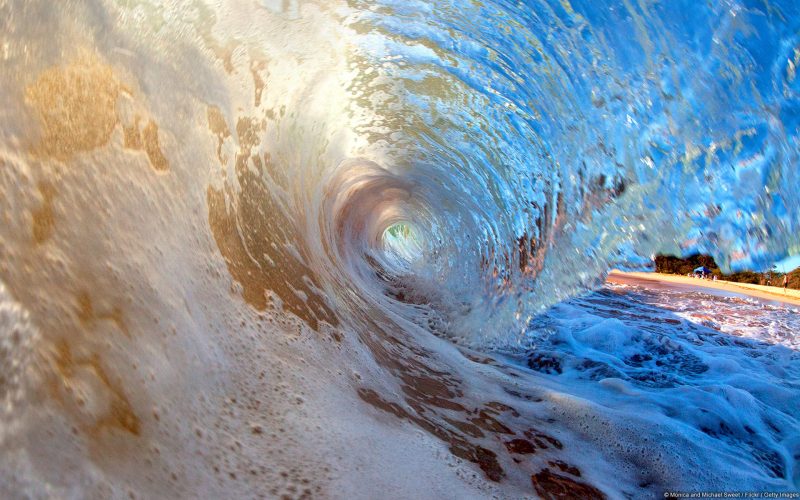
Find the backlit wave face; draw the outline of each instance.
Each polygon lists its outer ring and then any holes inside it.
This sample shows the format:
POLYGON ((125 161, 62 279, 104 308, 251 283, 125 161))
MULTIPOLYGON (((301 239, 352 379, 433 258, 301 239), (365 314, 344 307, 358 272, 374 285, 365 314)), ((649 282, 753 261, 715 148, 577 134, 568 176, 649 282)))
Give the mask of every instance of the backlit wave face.
MULTIPOLYGON (((552 494, 567 490, 587 496, 644 494, 687 485, 720 486, 736 474, 722 465, 687 481, 695 462, 726 464, 726 457, 769 456, 742 479, 742 489, 792 486, 791 438, 720 452, 683 433, 676 444, 622 436, 620 428, 644 426, 646 417, 615 411, 485 352, 493 347, 515 354, 539 341, 530 321, 542 309, 599 283, 610 266, 642 266, 655 251, 710 252, 730 267, 762 266, 800 248, 798 236, 797 118, 800 8, 794 3, 592 2, 225 1, 86 0, 54 9, 49 1, 0 1, 0 357, 0 491, 7 495, 106 496, 373 496, 376 491, 398 491, 405 497, 552 494)), ((789 417, 773 418, 780 430, 795 425, 789 417)))
POLYGON ((764 267, 799 244, 793 230, 798 204, 788 188, 798 182, 792 172, 797 160, 795 49, 791 2, 757 7, 728 3, 701 7, 680 1, 655 5, 610 5, 596 2, 458 3, 441 2, 434 5, 388 1, 356 3, 363 10, 354 26, 364 32, 363 51, 382 62, 382 72, 391 78, 394 98, 388 105, 409 145, 399 152, 415 174, 446 180, 435 207, 445 221, 456 221, 455 227, 446 227, 446 239, 454 242, 457 282, 474 273, 476 251, 498 286, 526 303, 549 304, 591 281, 610 265, 643 263, 655 251, 709 252, 731 267, 764 267))

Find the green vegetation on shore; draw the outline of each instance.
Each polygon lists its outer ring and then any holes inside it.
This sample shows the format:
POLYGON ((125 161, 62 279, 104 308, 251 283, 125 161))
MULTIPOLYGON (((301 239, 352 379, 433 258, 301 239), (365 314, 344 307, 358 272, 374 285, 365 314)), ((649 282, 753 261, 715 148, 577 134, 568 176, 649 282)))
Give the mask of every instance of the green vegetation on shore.
MULTIPOLYGON (((723 274, 712 257, 708 255, 698 254, 683 258, 666 255, 656 255, 655 260, 655 271, 659 273, 685 275, 692 272, 696 267, 704 266, 720 279, 735 282, 782 287, 784 275, 775 268, 765 272, 743 271, 730 274, 723 274)), ((794 289, 800 289, 800 267, 787 273, 789 277, 788 287, 794 289)))

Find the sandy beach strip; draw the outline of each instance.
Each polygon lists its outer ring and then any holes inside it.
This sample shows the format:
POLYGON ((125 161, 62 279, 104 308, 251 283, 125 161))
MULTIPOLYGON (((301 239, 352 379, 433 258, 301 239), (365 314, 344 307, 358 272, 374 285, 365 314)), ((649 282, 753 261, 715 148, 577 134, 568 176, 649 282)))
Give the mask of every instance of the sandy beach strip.
POLYGON ((780 302, 793 305, 800 306, 800 290, 788 289, 784 292, 783 288, 725 281, 720 280, 714 281, 678 275, 649 272, 626 272, 614 270, 609 273, 607 281, 611 283, 622 284, 633 284, 643 286, 657 284, 662 286, 702 288, 718 290, 768 300, 780 302))

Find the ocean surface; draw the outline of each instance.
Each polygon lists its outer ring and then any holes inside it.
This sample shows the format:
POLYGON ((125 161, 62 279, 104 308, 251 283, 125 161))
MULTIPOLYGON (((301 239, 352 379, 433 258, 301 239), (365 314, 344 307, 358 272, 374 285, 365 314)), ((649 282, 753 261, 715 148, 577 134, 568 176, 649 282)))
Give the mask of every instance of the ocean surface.
POLYGON ((800 78, 800 3, 793 0, 620 0, 432 1, 358 0, 0 0, 0 498, 554 498, 647 498, 673 491, 761 491, 792 493, 800 489, 800 316, 796 307, 706 291, 604 283, 609 268, 646 269, 655 253, 711 253, 725 270, 764 269, 786 256, 800 254, 800 78))

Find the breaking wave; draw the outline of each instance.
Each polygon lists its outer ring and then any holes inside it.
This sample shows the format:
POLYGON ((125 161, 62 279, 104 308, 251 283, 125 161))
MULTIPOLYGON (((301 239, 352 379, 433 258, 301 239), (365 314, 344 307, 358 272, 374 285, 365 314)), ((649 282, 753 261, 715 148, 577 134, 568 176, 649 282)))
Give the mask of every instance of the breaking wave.
POLYGON ((601 286, 608 268, 645 266, 654 252, 709 252, 727 269, 762 267, 800 249, 798 154, 800 7, 796 2, 407 1, 204 1, 92 0, 64 3, 0 0, 0 399, 0 490, 6 496, 95 496, 442 497, 558 495, 629 497, 685 489, 797 489, 800 436, 794 411, 800 398, 796 310, 757 303, 727 303, 731 316, 688 319, 673 307, 696 296, 652 298, 635 289, 601 286))

